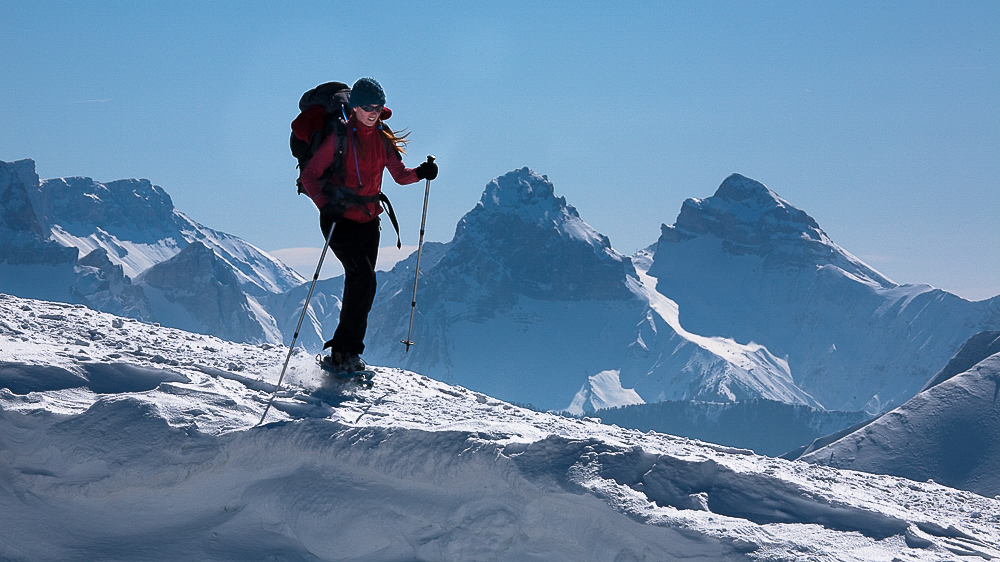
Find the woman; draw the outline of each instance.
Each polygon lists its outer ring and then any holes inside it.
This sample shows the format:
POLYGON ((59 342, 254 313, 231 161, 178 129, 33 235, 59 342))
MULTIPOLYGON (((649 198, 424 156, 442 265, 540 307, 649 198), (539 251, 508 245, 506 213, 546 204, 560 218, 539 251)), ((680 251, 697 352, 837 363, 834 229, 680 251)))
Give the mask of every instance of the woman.
POLYGON ((432 162, 424 162, 416 168, 406 168, 402 161, 408 134, 397 136, 382 121, 392 113, 385 107, 385 95, 380 85, 373 78, 361 78, 351 88, 347 129, 348 143, 341 174, 324 179, 324 174, 333 162, 336 149, 336 134, 329 135, 303 170, 300 179, 303 187, 320 210, 320 226, 325 238, 333 230, 328 244, 342 264, 345 272, 345 284, 339 323, 332 339, 325 343, 324 349, 330 348, 331 353, 322 360, 324 368, 336 372, 349 373, 365 369, 365 365, 360 356, 363 352, 368 319, 377 288, 375 269, 380 239, 379 215, 383 210, 378 200, 384 170, 388 169, 395 182, 401 185, 411 184, 423 179, 435 179, 438 166, 432 162))

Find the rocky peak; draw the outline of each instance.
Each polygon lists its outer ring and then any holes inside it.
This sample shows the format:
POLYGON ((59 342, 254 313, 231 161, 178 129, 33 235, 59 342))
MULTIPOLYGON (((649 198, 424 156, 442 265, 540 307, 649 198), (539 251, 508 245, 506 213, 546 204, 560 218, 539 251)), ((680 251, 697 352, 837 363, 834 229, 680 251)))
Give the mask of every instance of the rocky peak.
POLYGON ((544 210, 560 210, 566 206, 565 198, 554 196, 554 186, 548 181, 547 176, 540 175, 526 167, 508 173, 495 179, 488 183, 481 198, 480 203, 488 209, 499 210, 517 210, 533 207, 540 207, 544 210))
POLYGON ((37 185, 38 179, 34 171, 34 162, 29 160, 24 160, 12 163, 0 162, 0 229, 28 232, 40 238, 45 238, 46 234, 40 225, 35 211, 28 194, 28 186, 26 186, 25 175, 29 183, 33 177, 35 183, 27 185, 37 185))
POLYGON ((553 184, 547 178, 523 167, 497 178, 488 183, 480 201, 459 223, 451 248, 439 265, 467 271, 484 286, 505 285, 511 291, 536 298, 563 300, 584 298, 609 299, 632 298, 624 283, 628 274, 635 275, 631 261, 612 249, 609 239, 596 231, 581 219, 576 209, 566 203, 565 198, 555 196, 553 184))
POLYGON ((5 262, 14 265, 43 264, 47 265, 68 264, 76 261, 79 252, 74 248, 66 248, 48 239, 49 233, 47 228, 40 220, 31 195, 37 189, 38 183, 34 162, 30 160, 22 160, 12 163, 0 162, 0 263, 5 262))
POLYGON ((760 246, 775 237, 811 240, 826 243, 829 239, 812 217, 791 205, 761 183, 734 173, 724 181, 712 197, 705 199, 689 199, 684 202, 675 227, 694 235, 713 234, 736 245, 747 246, 760 246))
POLYGON ((97 225, 104 229, 120 229, 133 232, 166 231, 174 225, 174 207, 168 194, 161 188, 144 179, 130 179, 101 183, 85 177, 72 177, 47 180, 40 183, 38 199, 42 205, 41 214, 47 217, 54 224, 64 224, 79 223, 97 225))
POLYGON ((725 179, 713 196, 705 199, 689 199, 684 202, 675 224, 662 226, 659 244, 681 242, 708 235, 718 238, 723 252, 735 255, 755 255, 764 258, 764 264, 772 267, 795 268, 834 265, 844 270, 884 286, 895 286, 892 282, 835 244, 811 216, 787 202, 763 184, 738 174, 733 174, 725 179))

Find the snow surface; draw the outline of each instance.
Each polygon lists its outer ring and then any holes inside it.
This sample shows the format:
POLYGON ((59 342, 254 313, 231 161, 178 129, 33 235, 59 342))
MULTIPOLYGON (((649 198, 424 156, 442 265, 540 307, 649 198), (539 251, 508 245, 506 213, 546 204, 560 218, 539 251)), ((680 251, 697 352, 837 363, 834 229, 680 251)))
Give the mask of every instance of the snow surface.
POLYGON ((1000 501, 934 484, 764 457, 742 450, 533 411, 399 369, 378 367, 374 389, 341 387, 323 378, 307 352, 295 353, 266 425, 256 426, 288 350, 280 346, 239 344, 96 312, 86 307, 0 296, 0 390, 0 560, 689 560, 938 561, 1000 558, 1000 501))

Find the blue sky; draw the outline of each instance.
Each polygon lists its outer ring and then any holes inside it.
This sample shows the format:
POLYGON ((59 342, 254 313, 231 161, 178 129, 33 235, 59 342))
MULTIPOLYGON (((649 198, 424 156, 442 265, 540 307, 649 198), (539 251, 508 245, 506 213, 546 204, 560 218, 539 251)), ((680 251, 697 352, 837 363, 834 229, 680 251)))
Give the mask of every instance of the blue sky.
MULTIPOLYGON (((673 224, 685 198, 710 196, 733 171, 758 180, 815 218, 835 241, 898 283, 927 283, 975 300, 1000 294, 1000 96, 1000 2, 802 2, 362 2, 92 1, 0 0, 0 160, 34 159, 40 177, 87 176, 102 182, 141 176, 168 190, 177 208, 201 224, 239 236, 268 251, 320 246, 316 211, 305 197, 294 195, 296 171, 286 143, 300 93, 324 81, 374 76, 385 87, 394 127, 411 130, 409 166, 436 154, 442 173, 432 188, 426 240, 450 241, 459 218, 473 208, 490 179, 525 166, 549 177, 557 191, 620 251, 629 254, 656 241, 661 223, 673 224)), ((396 187, 387 176, 384 186, 401 218, 405 245, 417 244, 423 186, 396 187)))

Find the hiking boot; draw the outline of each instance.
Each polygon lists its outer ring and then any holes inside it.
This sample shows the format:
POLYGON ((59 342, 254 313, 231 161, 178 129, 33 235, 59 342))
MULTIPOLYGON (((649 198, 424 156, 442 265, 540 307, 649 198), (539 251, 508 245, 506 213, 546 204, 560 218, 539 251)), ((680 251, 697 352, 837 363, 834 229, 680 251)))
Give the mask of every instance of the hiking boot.
POLYGON ((335 359, 332 355, 325 355, 323 356, 317 356, 318 362, 321 368, 326 371, 335 374, 346 373, 343 366, 338 362, 335 359))
POLYGON ((323 366, 329 370, 336 372, 350 373, 367 369, 366 366, 358 354, 336 352, 332 352, 330 356, 323 357, 322 362, 323 366))
POLYGON ((346 366, 349 372, 355 372, 367 369, 367 366, 358 354, 347 353, 343 355, 342 364, 346 366))

